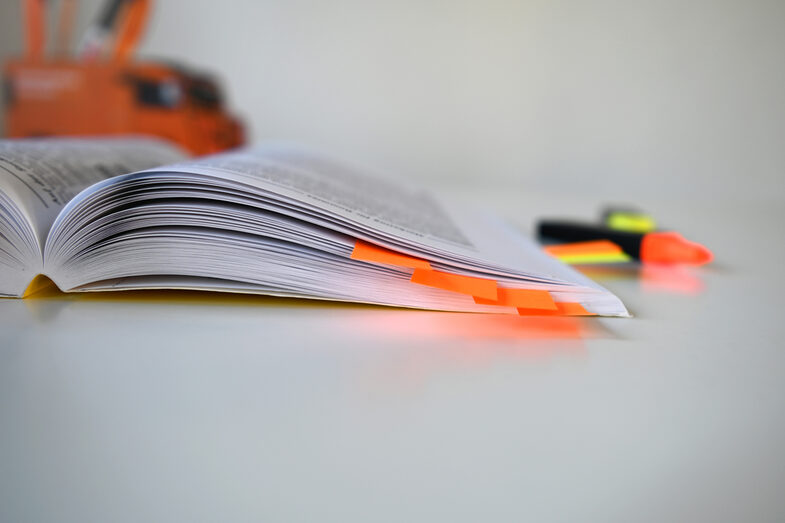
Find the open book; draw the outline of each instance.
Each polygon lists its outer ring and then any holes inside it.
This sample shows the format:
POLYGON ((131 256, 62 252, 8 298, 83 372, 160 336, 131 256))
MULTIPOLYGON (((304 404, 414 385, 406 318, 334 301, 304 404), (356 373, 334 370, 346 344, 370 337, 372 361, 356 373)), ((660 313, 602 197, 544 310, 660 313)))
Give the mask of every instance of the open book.
POLYGON ((0 141, 0 296, 22 297, 34 276, 47 275, 63 292, 164 288, 210 290, 356 302, 452 311, 534 314, 568 314, 629 315, 620 300, 610 292, 542 252, 540 248, 491 214, 454 207, 423 192, 374 176, 332 158, 293 146, 271 145, 190 160, 163 142, 144 139, 44 139, 0 141))

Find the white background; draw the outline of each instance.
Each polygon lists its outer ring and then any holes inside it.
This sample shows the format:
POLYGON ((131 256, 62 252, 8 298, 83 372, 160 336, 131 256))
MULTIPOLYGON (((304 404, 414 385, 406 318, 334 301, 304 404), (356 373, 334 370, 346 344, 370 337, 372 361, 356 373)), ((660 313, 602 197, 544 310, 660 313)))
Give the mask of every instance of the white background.
MULTIPOLYGON (((782 196, 785 165, 785 3, 780 0, 519 1, 479 0, 369 2, 365 1, 159 0, 140 54, 177 60, 218 73, 227 87, 231 106, 247 120, 254 140, 289 138, 317 146, 393 174, 430 181, 467 180, 507 185, 519 190, 537 187, 545 179, 579 191, 590 185, 604 184, 607 197, 628 200, 643 191, 686 193, 688 198, 710 196, 718 185, 734 184, 734 195, 782 196)), ((0 1, 0 58, 17 53, 21 47, 20 1, 0 1)), ((97 0, 80 1, 80 29, 99 12, 97 0)))

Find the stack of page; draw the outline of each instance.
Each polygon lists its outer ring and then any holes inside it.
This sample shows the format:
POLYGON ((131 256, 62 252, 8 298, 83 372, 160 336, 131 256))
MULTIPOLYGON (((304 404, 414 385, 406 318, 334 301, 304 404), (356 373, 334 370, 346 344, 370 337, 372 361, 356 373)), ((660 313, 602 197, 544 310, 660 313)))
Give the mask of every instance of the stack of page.
POLYGON ((515 314, 558 315, 562 314, 628 316, 625 307, 615 295, 543 252, 541 248, 490 213, 453 206, 421 190, 382 178, 330 157, 295 146, 274 144, 190 160, 166 143, 144 139, 45 139, 0 141, 0 295, 20 298, 36 275, 46 275, 64 292, 140 289, 193 289, 357 302, 437 310, 515 314))

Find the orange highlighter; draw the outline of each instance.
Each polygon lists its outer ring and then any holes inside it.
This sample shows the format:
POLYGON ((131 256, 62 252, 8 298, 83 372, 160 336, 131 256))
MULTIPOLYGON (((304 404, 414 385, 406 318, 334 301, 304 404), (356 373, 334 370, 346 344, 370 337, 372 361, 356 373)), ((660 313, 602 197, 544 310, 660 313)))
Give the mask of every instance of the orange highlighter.
POLYGON ((660 231, 641 233, 623 231, 600 225, 589 224, 576 221, 544 220, 538 223, 538 234, 541 238, 565 242, 578 242, 598 240, 608 240, 618 245, 628 255, 645 263, 701 265, 709 263, 713 258, 712 252, 703 245, 687 240, 677 232, 667 231, 660 231))

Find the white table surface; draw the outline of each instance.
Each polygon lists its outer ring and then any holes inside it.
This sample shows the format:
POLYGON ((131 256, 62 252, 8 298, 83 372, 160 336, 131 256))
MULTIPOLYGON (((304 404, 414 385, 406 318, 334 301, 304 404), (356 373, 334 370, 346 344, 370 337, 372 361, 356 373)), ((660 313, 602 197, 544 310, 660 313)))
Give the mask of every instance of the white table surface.
MULTIPOLYGON (((636 317, 632 319, 548 319, 502 318, 207 294, 149 293, 95 297, 52 296, 26 300, 0 300, 0 522, 172 521, 785 521, 785 348, 782 312, 785 208, 779 195, 734 201, 701 194, 700 202, 649 195, 640 202, 670 225, 713 248, 718 262, 702 270, 606 274, 599 280, 619 295, 636 317)), ((520 224, 532 224, 533 217, 568 208, 574 216, 593 216, 602 200, 576 194, 463 188, 452 190, 496 208, 520 224)))

